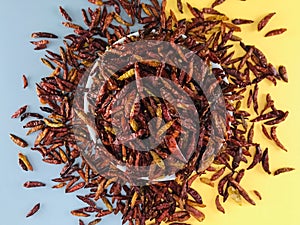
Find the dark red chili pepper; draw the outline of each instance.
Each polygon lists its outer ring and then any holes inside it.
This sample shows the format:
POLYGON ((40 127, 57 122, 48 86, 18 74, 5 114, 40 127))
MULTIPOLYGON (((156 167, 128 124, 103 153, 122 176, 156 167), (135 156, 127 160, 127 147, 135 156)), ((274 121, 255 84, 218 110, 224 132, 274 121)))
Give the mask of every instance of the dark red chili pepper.
POLYGON ((224 174, 226 167, 222 167, 221 169, 214 173, 210 179, 211 180, 213 181, 216 180, 224 174))
POLYGON ((286 67, 281 65, 280 67, 279 65, 279 74, 283 81, 288 82, 288 77, 286 67))
POLYGON ((284 121, 286 121, 284 120, 288 117, 289 113, 288 111, 284 113, 278 115, 278 117, 273 120, 265 122, 264 124, 267 125, 273 125, 278 124, 284 121))
POLYGON ((262 124, 262 131, 264 134, 268 139, 272 140, 272 139, 265 126, 262 124))
POLYGON ((38 181, 28 181, 26 182, 22 185, 26 188, 29 188, 42 187, 47 185, 43 183, 38 181))
POLYGON ((284 146, 279 140, 277 136, 276 131, 277 127, 273 126, 275 127, 271 127, 271 138, 273 139, 277 146, 286 151, 288 150, 284 147, 284 146))
POLYGON ((60 6, 59 9, 63 17, 67 20, 71 22, 72 22, 72 18, 70 16, 62 6, 60 6))
POLYGON ((247 135, 248 141, 248 143, 253 143, 254 131, 254 123, 253 123, 248 132, 248 137, 247 135))
POLYGON ((247 169, 247 170, 251 169, 255 166, 261 161, 262 155, 262 151, 259 145, 256 145, 256 151, 252 162, 247 169))
POLYGON ((24 75, 22 76, 23 84, 23 88, 25 89, 28 85, 28 81, 26 75, 24 75))
POLYGON ((214 7, 221 4, 225 2, 225 0, 215 0, 211 6, 211 8, 215 8, 214 7))
POLYGON ((23 115, 20 117, 21 122, 22 121, 27 118, 30 117, 39 118, 37 119, 41 119, 45 118, 41 115, 37 113, 32 113, 28 112, 28 113, 21 114, 23 115))
POLYGON ((254 88, 253 97, 253 104, 254 110, 256 113, 257 115, 258 113, 258 98, 257 100, 258 96, 258 91, 259 89, 257 83, 254 88))
POLYGON ((285 167, 277 169, 274 173, 275 176, 281 174, 282 173, 289 172, 295 170, 295 168, 288 167, 285 167))
POLYGON ((262 30, 267 24, 272 17, 277 13, 274 12, 272 13, 270 13, 260 20, 258 24, 258 31, 262 30))
POLYGON ((54 34, 46 32, 34 32, 36 33, 32 33, 31 36, 33 38, 57 38, 59 37, 54 34))
POLYGON ((28 143, 26 141, 19 137, 13 134, 10 134, 10 137, 13 142, 17 145, 23 148, 27 147, 28 145, 28 143))
POLYGON ((287 29, 285 28, 281 28, 273 30, 272 30, 265 34, 265 37, 269 37, 282 34, 283 33, 287 31, 287 29))
POLYGON ((231 21, 233 22, 232 23, 236 25, 246 24, 250 24, 254 22, 253 20, 241 19, 235 19, 231 21))
POLYGON ((262 200, 262 197, 260 193, 256 190, 253 191, 255 195, 260 199, 258 200, 262 200))
MULTIPOLYGON (((202 182, 214 186, 214 180, 220 179, 217 190, 225 202, 231 191, 242 196, 253 205, 254 202, 239 184, 245 172, 242 168, 242 162, 252 161, 248 169, 254 167, 262 159, 262 153, 258 144, 253 143, 254 125, 248 127, 248 120, 260 121, 267 118, 266 123, 272 125, 285 120, 287 113, 276 109, 269 95, 266 106, 258 115, 258 85, 250 92, 248 100, 245 90, 251 85, 267 79, 275 84, 280 80, 287 80, 286 69, 281 66, 278 70, 268 62, 266 56, 254 46, 247 45, 234 33, 242 30, 237 24, 250 23, 250 20, 236 19, 231 24, 225 15, 212 8, 199 9, 186 4, 193 17, 191 20, 177 19, 172 10, 169 17, 166 13, 166 0, 161 3, 155 0, 144 3, 124 0, 116 1, 88 0, 100 7, 83 9, 82 14, 85 27, 71 22, 71 18, 62 7, 60 11, 67 21, 62 24, 73 29, 74 33, 64 36, 64 46, 59 48, 59 54, 47 50, 47 56, 41 60, 51 71, 51 75, 37 84, 37 94, 42 104, 47 104, 40 109, 48 114, 46 119, 36 115, 40 120, 29 121, 24 127, 31 128, 28 133, 39 131, 32 150, 41 153, 43 162, 53 164, 63 164, 60 176, 52 181, 59 182, 53 188, 65 188, 65 192, 71 192, 84 188, 88 190, 87 196, 77 196, 82 201, 89 205, 70 212, 76 216, 88 217, 95 213, 95 217, 99 218, 109 214, 122 213, 122 223, 142 225, 151 220, 158 224, 162 222, 185 225, 185 221, 193 216, 201 222, 205 216, 197 207, 204 207, 200 193, 191 187, 192 183, 199 178, 202 182), (170 100, 152 96, 135 103, 137 96, 142 97, 145 90, 151 94, 151 86, 158 83, 146 84, 140 80, 147 77, 166 78, 183 89, 193 101, 198 113, 200 124, 199 137, 194 136, 195 126, 192 121, 180 119, 175 105, 182 109, 189 110, 193 107, 185 102, 175 88, 165 82, 159 93, 164 96, 168 96, 170 100), (143 61, 143 57, 139 57, 139 50, 134 51, 137 62, 127 66, 128 61, 123 62, 123 56, 132 53, 124 51, 122 47, 113 43, 125 36, 124 43, 128 43, 141 40, 169 41, 180 57, 173 62, 187 62, 187 67, 182 71, 164 61, 174 57, 168 48, 160 47, 156 53, 152 45, 145 44, 140 52, 152 58, 159 58, 164 62, 143 61), (212 128, 210 104, 196 81, 200 81, 207 86, 208 93, 215 93, 216 88, 220 86, 224 99, 226 110, 234 113, 226 115, 226 125, 221 125, 221 115, 216 113, 216 129, 212 128), (92 144, 86 125, 90 125, 98 134, 104 147, 100 149, 95 149, 95 155, 83 154, 81 145, 88 142, 88 149, 92 144), (162 143, 150 152, 139 152, 131 142, 137 140, 137 146, 144 147, 143 139, 153 141, 156 133, 167 136, 162 143), (142 172, 144 166, 150 166, 150 171, 145 173, 151 181, 147 186, 131 185, 137 181, 131 181, 132 169, 142 172), (216 81, 206 80, 206 70, 199 65, 192 62, 195 54, 208 64, 216 61, 222 68, 213 68, 212 73, 216 81), (121 106, 114 108, 116 97, 126 85, 136 80, 136 91, 125 93, 129 100, 121 99, 121 106), (95 61, 103 58, 104 54, 116 55, 117 59, 109 61, 107 70, 100 71, 92 66, 95 61), (99 88, 103 86, 99 92, 86 95, 89 113, 85 113, 84 105, 73 97, 75 92, 85 92, 99 88), (90 90, 79 83, 90 68, 102 76, 96 76, 90 90), (125 172, 114 170, 107 154, 128 165, 129 170, 125 172), (206 157, 213 151, 217 151, 218 146, 207 146, 212 133, 217 137, 213 141, 224 143, 222 152, 217 155, 213 152, 212 157, 206 157), (152 182, 156 179, 164 176, 166 171, 161 168, 170 168, 174 163, 174 167, 167 172, 176 176, 176 181, 152 182), (236 58, 231 41, 238 41, 245 54, 236 58), (144 24, 137 37, 125 37, 133 31, 131 25, 144 24), (246 98, 248 108, 252 104, 258 116, 253 119, 249 110, 242 110, 246 98), (101 199, 107 209, 96 208, 96 200, 101 199), (115 124, 125 133, 117 138, 115 124), (177 171, 177 162, 187 162, 181 170, 177 171), (210 179, 201 175, 209 171, 214 171, 210 179), (191 53, 180 50, 178 44, 191 50, 191 53), (255 146, 256 152, 253 157, 249 151, 255 146), (160 118, 155 123, 151 123, 154 117, 160 118), (122 64, 122 70, 113 72, 122 64), (124 109, 125 117, 119 116, 124 109), (128 146, 120 143, 127 140, 128 146), (225 175, 226 168, 232 171, 225 175), (95 161, 96 166, 88 164, 95 161), (90 116, 96 120, 91 122, 90 116), (196 169, 197 173, 190 177, 196 169), (186 127, 187 133, 182 132, 186 127), (77 135, 72 132, 78 130, 77 135)), ((58 36, 49 33, 37 32, 32 37, 54 38, 58 36)), ((49 41, 45 40, 32 42, 39 49, 46 48, 49 41)), ((30 167, 23 156, 19 166, 26 170, 30 167)), ((225 0, 215 0, 212 7, 222 4, 225 0)), ((177 0, 178 10, 183 11, 182 1, 177 0)), ((224 213, 217 196, 216 201, 217 208, 224 213)), ((23 115, 21 119, 33 114, 21 112, 16 117, 23 115)), ((101 219, 90 221, 89 225, 97 224, 101 219)))
POLYGON ((219 195, 218 194, 215 200, 215 203, 218 210, 224 214, 225 214, 225 210, 223 206, 221 204, 219 199, 219 195))
POLYGON ((11 118, 17 118, 23 114, 26 110, 27 109, 27 105, 23 105, 25 106, 20 107, 17 111, 12 114, 11 118))
POLYGON ((177 0, 177 7, 179 11, 179 12, 183 13, 183 8, 182 1, 181 0, 177 0))
POLYGON ((267 172, 268 174, 272 174, 271 173, 269 166, 269 161, 268 148, 266 148, 263 153, 261 160, 262 162, 262 166, 266 173, 267 172))
POLYGON ((40 203, 37 204, 30 210, 26 216, 27 217, 31 217, 32 216, 39 211, 40 207, 40 203))

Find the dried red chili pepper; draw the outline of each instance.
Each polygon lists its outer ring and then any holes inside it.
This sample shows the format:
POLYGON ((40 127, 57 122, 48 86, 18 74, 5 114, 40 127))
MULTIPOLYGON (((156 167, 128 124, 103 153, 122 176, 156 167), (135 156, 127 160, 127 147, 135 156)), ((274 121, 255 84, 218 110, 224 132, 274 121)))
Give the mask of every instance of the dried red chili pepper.
POLYGON ((39 211, 40 207, 40 203, 37 204, 30 210, 26 216, 26 217, 30 217, 37 213, 39 211))
POLYGON ((276 131, 277 127, 271 127, 271 138, 273 139, 277 146, 286 151, 288 150, 284 147, 284 146, 279 140, 277 136, 276 131))
POLYGON ((254 123, 253 123, 248 132, 248 138, 247 136, 248 140, 248 143, 253 143, 254 131, 254 123))
POLYGON ((21 122, 22 121, 27 118, 30 117, 39 118, 37 119, 41 119, 45 118, 41 115, 37 113, 33 113, 27 112, 29 113, 23 113, 20 118, 21 122))
POLYGON ((256 151, 252 162, 247 169, 247 170, 251 169, 255 166, 261 161, 262 155, 262 151, 259 145, 256 145, 256 151))
POLYGON ((278 124, 284 121, 285 121, 289 114, 288 110, 287 112, 283 113, 280 115, 278 115, 278 117, 270 121, 265 122, 264 124, 267 125, 273 125, 278 124))
POLYGON ((26 188, 29 188, 42 187, 47 185, 43 183, 38 181, 28 181, 26 182, 22 185, 26 188))
POLYGON ((266 148, 263 153, 262 156, 261 160, 262 162, 262 166, 266 173, 267 172, 269 174, 271 174, 271 172, 269 168, 269 161, 268 148, 266 148))
POLYGON ((285 28, 281 28, 273 30, 272 30, 265 34, 265 37, 269 37, 282 34, 283 33, 287 31, 287 29, 285 28))
POLYGON ((25 89, 28 85, 28 81, 26 76, 24 75, 22 76, 23 84, 23 88, 25 89))
POLYGON ((26 141, 19 137, 13 134, 10 134, 10 139, 17 145, 23 148, 27 147, 28 145, 28 143, 26 141))
POLYGON ((255 195, 260 199, 258 200, 262 200, 262 197, 260 193, 256 190, 253 191, 255 195))
POLYGON ((95 225, 101 222, 102 219, 96 219, 88 223, 88 225, 95 225))
POLYGON ((36 33, 32 33, 31 36, 33 38, 57 38, 59 37, 54 34, 46 32, 34 32, 36 33))
POLYGON ((182 1, 181 0, 177 0, 177 7, 179 11, 179 12, 183 13, 183 8, 182 1))
POLYGON ((72 18, 70 16, 62 6, 60 6, 59 9, 63 17, 68 21, 72 22, 72 18))
POLYGON ((215 203, 218 210, 224 214, 225 214, 225 210, 223 206, 221 204, 219 199, 219 195, 218 194, 215 200, 215 203))
MULTIPOLYGON (((43 61, 52 71, 50 76, 42 79, 41 83, 37 85, 37 94, 42 104, 48 104, 40 109, 47 113, 49 117, 27 122, 24 128, 31 128, 28 132, 39 131, 33 150, 41 153, 44 162, 54 164, 64 164, 60 177, 53 180, 58 183, 54 188, 65 187, 68 193, 84 187, 90 189, 90 194, 78 198, 87 203, 87 207, 71 211, 76 216, 88 217, 94 213, 99 218, 112 213, 122 212, 123 216, 122 223, 137 224, 145 224, 147 220, 154 220, 158 225, 161 221, 183 224, 192 215, 200 221, 204 219, 204 214, 194 207, 205 207, 199 192, 190 187, 193 181, 199 178, 206 183, 212 185, 214 180, 221 179, 218 183, 218 191, 225 201, 229 195, 239 202, 242 196, 253 205, 253 201, 239 183, 246 172, 239 167, 241 163, 253 159, 249 169, 255 166, 263 158, 259 145, 253 143, 254 121, 251 127, 247 124, 251 113, 241 110, 246 89, 252 84, 256 84, 253 92, 248 99, 247 106, 253 105, 258 116, 257 121, 269 117, 268 124, 278 123, 284 120, 288 113, 276 109, 271 98, 267 96, 267 104, 262 113, 258 115, 258 82, 268 79, 275 84, 286 73, 282 67, 278 73, 262 52, 254 46, 245 45, 234 33, 241 31, 240 27, 231 23, 228 17, 212 8, 198 9, 187 4, 188 8, 194 17, 191 21, 177 19, 173 12, 168 18, 165 11, 166 1, 161 4, 156 0, 151 0, 148 4, 135 1, 110 1, 90 0, 101 7, 94 9, 81 10, 85 27, 72 23, 64 10, 60 9, 68 21, 63 24, 76 30, 64 38, 64 47, 59 48, 59 54, 49 51, 43 61), (234 115, 228 115, 228 124, 224 149, 214 160, 214 165, 209 167, 206 171, 216 171, 209 180, 199 173, 189 178, 193 171, 198 170, 197 157, 191 159, 184 170, 176 173, 176 181, 158 182, 151 184, 144 188, 128 185, 120 186, 117 179, 126 179, 123 174, 111 172, 113 178, 107 179, 103 177, 84 160, 81 165, 74 161, 81 156, 79 144, 74 142, 75 135, 71 132, 70 122, 75 115, 81 120, 75 125, 80 127, 77 141, 85 142, 89 135, 84 125, 93 125, 88 114, 84 113, 83 106, 73 101, 73 94, 80 80, 94 61, 110 48, 114 50, 113 54, 123 54, 110 45, 119 39, 126 36, 133 31, 131 26, 141 22, 144 26, 137 38, 126 38, 124 43, 139 40, 156 39, 166 41, 177 42, 190 49, 205 61, 219 63, 223 69, 213 69, 213 73, 219 81, 208 85, 211 92, 217 84, 221 86, 227 110, 232 111, 234 115), (235 57, 230 41, 239 41, 246 54, 241 57, 235 57), (103 210, 95 208, 96 200, 102 200, 107 209, 103 210), (249 149, 256 145, 256 155, 251 156, 249 149), (121 8, 131 21, 127 22, 121 13, 121 8), (224 176, 225 169, 235 170, 224 176), (178 207, 184 213, 176 214, 178 207), (273 110, 269 114, 264 112, 269 109, 273 110), (129 26, 125 30, 121 25, 129 26), (147 15, 143 19, 142 12, 147 15), (225 77, 229 82, 223 82, 225 77), (75 113, 71 108, 75 106, 75 113), (154 29, 157 32, 148 32, 154 29), (192 196, 193 200, 187 199, 192 196), (242 69, 246 63, 246 68, 242 69)), ((105 88, 101 90, 99 96, 87 96, 92 103, 96 98, 99 106, 95 115, 103 115, 104 121, 98 121, 102 126, 91 127, 102 135, 101 139, 105 146, 116 151, 111 153, 130 165, 136 166, 154 162, 149 176, 155 178, 163 175, 159 168, 167 168, 164 160, 169 155, 160 148, 145 154, 137 153, 124 146, 112 147, 115 133, 111 123, 110 114, 118 115, 123 106, 111 111, 114 95, 133 79, 150 76, 155 69, 154 75, 168 78, 173 82, 182 86, 184 91, 203 106, 199 114, 205 125, 210 113, 202 94, 190 75, 197 70, 190 64, 187 72, 179 71, 163 63, 149 62, 140 62, 126 67, 114 77, 107 71, 101 75, 110 77, 105 88)), ((177 141, 181 131, 181 126, 189 126, 188 122, 176 120, 172 104, 156 98, 150 98, 132 107, 132 103, 123 102, 125 111, 130 118, 129 128, 133 130, 135 137, 148 136, 147 123, 154 117, 162 118, 155 125, 160 134, 167 134, 166 149, 180 160, 185 159, 184 146, 196 141, 198 137, 188 140, 181 147, 177 141), (167 125, 161 124, 164 119, 167 125)), ((200 130, 199 145, 204 148, 210 135, 205 132, 210 126, 200 130)), ((174 90, 166 85, 166 90, 161 91, 176 99, 182 99, 174 90)), ((33 37, 53 38, 58 36, 43 32, 33 34, 33 37)), ((178 52, 183 61, 187 62, 191 56, 178 52)), ((108 168, 109 162, 102 160, 98 168, 108 168)), ((46 48, 46 42, 35 43, 39 49, 46 48)), ((217 0, 211 5, 214 7, 224 2, 217 0)), ((248 21, 237 19, 234 23, 241 24, 248 21)), ((112 72, 118 63, 110 62, 112 72)), ((182 11, 182 2, 178 0, 178 10, 182 11)), ((137 93, 129 94, 134 102, 137 93)), ((141 92, 141 83, 137 82, 137 90, 141 92)), ((29 170, 24 163, 20 161, 22 168, 29 170)), ((181 102, 180 107, 190 107, 181 102)), ((125 124, 126 120, 121 120, 119 124, 125 124)), ((101 86, 96 80, 95 87, 101 86)), ((147 50, 150 56, 155 53, 147 50)), ((131 137, 124 137, 129 142, 131 137)))
POLYGON ((241 19, 235 19, 231 21, 233 22, 232 23, 236 25, 246 24, 250 24, 254 22, 253 20, 241 19))
POLYGON ((253 95, 253 104, 254 110, 256 113, 257 115, 258 113, 258 98, 257 100, 258 96, 258 91, 259 89, 257 83, 254 88, 253 95))
POLYGON ((211 8, 215 8, 214 7, 221 4, 225 2, 225 0, 215 0, 211 6, 211 8))
POLYGON ((258 31, 262 30, 267 24, 272 17, 277 13, 274 12, 272 13, 270 13, 260 20, 258 24, 258 31))
POLYGON ((25 111, 26 113, 26 110, 28 106, 27 105, 23 105, 25 106, 20 107, 17 111, 12 114, 11 118, 17 118, 23 114, 25 111))
POLYGON ((274 170, 274 174, 275 176, 281 174, 282 173, 289 172, 295 170, 295 168, 287 167, 282 167, 284 168, 280 168, 275 171, 274 170))
POLYGON ((262 131, 267 138, 271 140, 272 140, 272 139, 267 130, 265 126, 262 124, 262 131))
POLYGON ((279 74, 283 81, 288 82, 288 77, 286 67, 281 65, 280 67, 279 65, 279 74))
POLYGON ((210 180, 214 181, 218 179, 218 178, 224 174, 226 167, 222 167, 221 169, 214 173, 210 179, 210 180))

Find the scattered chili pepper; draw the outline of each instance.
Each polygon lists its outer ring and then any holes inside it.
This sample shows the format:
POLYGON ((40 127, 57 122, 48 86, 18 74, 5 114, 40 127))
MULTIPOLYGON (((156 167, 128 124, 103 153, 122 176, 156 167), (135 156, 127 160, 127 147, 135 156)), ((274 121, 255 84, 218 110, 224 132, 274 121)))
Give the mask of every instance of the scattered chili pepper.
POLYGON ((255 195, 260 199, 258 200, 262 200, 262 197, 260 193, 256 190, 253 191, 255 195))
POLYGON ((282 34, 283 33, 287 31, 287 29, 285 28, 281 28, 273 30, 272 30, 265 34, 265 37, 269 37, 282 34))
POLYGON ((26 216, 27 218, 32 216, 38 212, 40 208, 40 203, 37 204, 30 210, 26 216))
POLYGON ((10 134, 10 139, 17 145, 23 148, 27 147, 28 145, 28 143, 26 141, 19 137, 13 134, 10 134))
POLYGON ((278 124, 284 121, 286 121, 284 120, 288 117, 289 113, 287 110, 286 112, 281 114, 282 115, 278 115, 278 117, 270 121, 265 122, 264 124, 267 125, 273 125, 278 124))
POLYGON ((284 146, 279 140, 277 136, 276 131, 277 127, 271 127, 271 138, 273 139, 277 146, 286 151, 288 150, 284 147, 284 146))
POLYGON ((59 37, 54 34, 46 32, 34 32, 36 33, 32 33, 31 36, 33 38, 57 38, 59 37))
POLYGON ((219 195, 218 194, 215 200, 215 203, 218 210, 224 214, 225 214, 225 210, 223 206, 221 204, 219 199, 219 195))
POLYGON ((215 8, 214 7, 221 4, 225 2, 225 0, 215 0, 211 6, 211 8, 215 8))
POLYGON ((23 84, 23 88, 25 89, 28 85, 28 81, 26 76, 24 75, 22 76, 23 84))
POLYGON ((295 170, 295 168, 288 167, 285 167, 277 169, 274 173, 274 176, 278 175, 282 173, 289 172, 295 170))
POLYGON ((177 0, 177 7, 179 11, 179 12, 183 13, 183 9, 182 0, 177 0))
POLYGON ((38 181, 28 181, 26 182, 22 185, 26 188, 29 188, 42 187, 47 185, 43 183, 38 181))
MULTIPOLYGON (((199 177, 201 182, 213 186, 215 180, 220 194, 225 202, 229 196, 241 205, 242 197, 252 204, 256 204, 240 184, 245 172, 240 166, 242 162, 252 161, 248 169, 252 168, 262 161, 264 169, 267 168, 268 154, 262 152, 259 145, 254 143, 254 123, 263 120, 267 126, 280 123, 288 116, 288 112, 276 109, 271 97, 267 94, 266 105, 261 114, 257 113, 259 96, 258 83, 268 78, 275 86, 278 79, 288 81, 285 67, 279 67, 279 71, 269 63, 263 52, 254 46, 244 44, 235 32, 240 32, 241 28, 236 25, 253 22, 249 20, 239 19, 230 20, 227 16, 212 8, 226 1, 215 0, 211 8, 200 9, 186 4, 194 18, 190 21, 177 19, 175 14, 171 11, 168 17, 165 11, 167 1, 152 0, 146 3, 135 1, 111 1, 89 0, 94 4, 102 7, 83 9, 82 14, 85 26, 74 24, 68 13, 60 6, 60 11, 67 21, 63 22, 64 26, 74 29, 74 33, 67 35, 64 39, 64 46, 59 48, 59 54, 48 50, 42 62, 51 69, 51 74, 37 84, 37 94, 42 105, 41 110, 47 113, 47 118, 42 117, 38 114, 18 112, 15 117, 22 115, 22 119, 34 117, 38 118, 25 123, 24 128, 30 128, 27 134, 38 132, 33 149, 40 153, 45 163, 64 165, 59 177, 52 180, 57 183, 53 188, 65 188, 65 192, 74 192, 83 188, 89 189, 87 196, 76 196, 88 206, 70 212, 73 216, 88 217, 95 213, 96 219, 89 224, 99 223, 101 216, 122 212, 122 223, 143 224, 152 219, 156 225, 163 221, 173 225, 181 225, 192 216, 201 221, 206 217, 197 207, 205 207, 201 194, 190 186, 199 177), (205 150, 211 131, 209 120, 211 114, 208 104, 198 86, 193 80, 191 74, 201 70, 190 63, 187 73, 164 63, 139 61, 133 65, 128 65, 114 75, 110 74, 118 62, 109 62, 110 71, 102 71, 103 78, 110 77, 98 96, 86 96, 90 102, 98 101, 96 109, 92 114, 96 116, 96 127, 81 105, 73 99, 76 88, 84 90, 79 83, 85 72, 89 70, 97 59, 107 52, 117 55, 120 62, 124 53, 112 44, 136 30, 132 27, 139 23, 144 26, 137 37, 125 38, 125 43, 141 40, 156 39, 179 44, 188 48, 205 61, 218 63, 222 69, 212 69, 217 81, 208 88, 213 91, 217 84, 221 87, 227 111, 232 111, 233 115, 226 115, 228 122, 224 128, 225 133, 223 150, 213 159, 203 162, 200 156, 208 154, 205 150), (127 179, 123 173, 116 173, 104 156, 98 168, 109 169, 112 176, 106 177, 90 165, 82 154, 79 143, 88 141, 89 136, 85 126, 89 126, 97 133, 101 134, 101 141, 112 155, 131 166, 136 167, 150 165, 149 178, 155 179, 164 176, 163 170, 170 167, 164 160, 171 156, 180 161, 188 161, 183 170, 176 173, 176 179, 164 182, 157 182, 141 187, 127 184, 122 186, 118 181, 127 179), (145 98, 139 103, 135 103, 136 96, 141 93, 142 85, 140 78, 149 76, 165 77, 175 83, 180 85, 196 104, 201 123, 200 136, 191 138, 181 145, 177 140, 182 133, 182 127, 189 127, 189 133, 186 137, 192 136, 194 127, 187 121, 180 121, 170 102, 154 97, 145 98), (134 135, 121 137, 129 143, 134 138, 148 137, 153 126, 157 129, 157 138, 166 135, 164 146, 145 153, 136 152, 134 148, 116 144, 115 140, 116 130, 112 125, 111 114, 117 115, 124 109, 129 118, 129 131, 134 135), (117 109, 111 109, 116 95, 127 84, 133 80, 137 82, 136 92, 125 94, 132 97, 117 109), (185 150, 188 145, 198 141, 201 154, 187 158, 185 150), (235 57, 230 41, 238 41, 245 54, 240 57, 235 57), (241 110, 246 98, 248 109, 252 103, 257 116, 252 120, 250 112, 241 110), (256 85, 247 98, 245 92, 250 85, 256 85), (102 201, 106 208, 101 210, 96 207, 97 201, 102 201), (210 178, 203 177, 204 171, 215 171, 210 178), (148 126, 148 121, 155 117, 159 117, 156 123, 148 126), (78 126, 79 134, 74 135, 72 126, 78 126), (253 147, 257 149, 253 157, 250 151, 253 147), (74 117, 78 117, 78 122, 70 124, 74 117), (252 125, 248 127, 248 121, 252 121, 252 125), (77 162, 77 158, 82 159, 82 163, 77 162), (229 169, 230 173, 223 174, 229 169), (78 140, 74 141, 75 135, 78 140)), ((181 108, 191 107, 182 101, 181 97, 175 89, 166 85, 160 92, 177 100, 181 108)), ((32 33, 32 38, 57 38, 56 35, 45 32, 32 33)), ((39 50, 47 47, 48 41, 42 40, 31 43, 39 50)), ((178 51, 182 61, 189 62, 190 56, 178 51)), ((218 195, 215 202, 219 211, 226 211, 220 204, 218 195)), ((22 169, 28 170, 28 162, 19 160, 22 169)), ((183 10, 182 2, 178 0, 177 5, 179 12, 183 10)), ((127 123, 125 120, 113 121, 122 126, 127 123)), ((95 81, 91 88, 99 88, 100 84, 95 81)), ((155 54, 146 47, 148 56, 155 54)), ((159 54, 164 53, 164 49, 159 49, 159 54)), ((220 125, 217 132, 223 133, 220 125)), ((79 224, 84 225, 80 219, 79 224)))
POLYGON ((286 67, 281 65, 280 67, 279 65, 279 74, 283 81, 288 82, 288 77, 286 67))
POLYGON ((60 6, 59 9, 63 17, 68 21, 72 22, 72 18, 70 16, 62 6, 60 6))
POLYGON ((266 148, 263 153, 262 156, 261 160, 262 162, 262 166, 266 173, 267 172, 268 174, 272 174, 271 173, 269 166, 269 161, 268 148, 266 148))
POLYGON ((272 139, 269 133, 264 125, 262 123, 262 131, 265 136, 269 139, 272 140, 272 139))
POLYGON ((274 12, 272 13, 270 13, 260 20, 258 24, 258 31, 260 31, 266 26, 269 21, 276 13, 274 12))
POLYGON ((250 24, 254 22, 253 20, 241 19, 235 19, 231 21, 233 22, 232 23, 236 25, 246 24, 250 24))
POLYGON ((256 145, 256 151, 252 162, 247 169, 247 170, 251 169, 255 166, 261 161, 262 155, 262 151, 259 145, 256 145))
POLYGON ((15 112, 13 114, 11 117, 12 118, 17 118, 23 114, 25 111, 26 113, 26 110, 28 106, 26 105, 25 105, 21 107, 15 112))
POLYGON ((256 113, 257 115, 258 113, 258 98, 257 100, 258 96, 258 91, 259 89, 257 83, 254 88, 253 97, 253 104, 254 110, 256 113))

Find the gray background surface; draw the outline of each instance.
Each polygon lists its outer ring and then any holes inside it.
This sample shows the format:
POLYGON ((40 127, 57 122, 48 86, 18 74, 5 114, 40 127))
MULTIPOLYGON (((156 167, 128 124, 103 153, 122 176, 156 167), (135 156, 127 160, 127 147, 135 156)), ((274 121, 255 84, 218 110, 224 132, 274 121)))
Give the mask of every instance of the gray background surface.
MULTIPOLYGON (((81 22, 81 8, 85 8, 92 5, 87 1, 69 0, 60 1, 56 0, 49 0, 5 1, 1 0, 0 13, 0 66, 1 70, 0 93, 0 170, 1 177, 0 184, 0 200, 1 204, 0 209, 0 224, 29 225, 71 225, 78 224, 78 219, 70 214, 71 210, 84 206, 75 196, 77 194, 64 194, 64 189, 58 190, 50 189, 54 184, 51 179, 57 177, 61 166, 53 166, 42 163, 40 154, 32 151, 28 148, 22 149, 12 143, 9 137, 9 133, 13 133, 25 137, 25 131, 21 127, 22 125, 18 119, 13 120, 9 118, 16 109, 25 104, 29 105, 28 111, 36 111, 39 103, 35 93, 35 83, 50 73, 50 70, 39 62, 41 57, 46 53, 43 51, 33 51, 33 46, 28 42, 31 40, 30 34, 35 31, 46 31, 53 32, 61 37, 72 32, 60 24, 63 20, 58 10, 58 6, 61 5, 69 11, 75 22, 81 22), (23 152, 28 156, 34 167, 34 172, 25 172, 18 166, 18 152, 23 152), (46 183, 47 187, 31 189, 26 189, 22 187, 23 183, 28 180, 38 180, 46 183), (25 215, 37 202, 41 202, 41 209, 37 214, 30 218, 26 219, 25 215), (23 91, 22 84, 22 77, 23 73, 27 75, 29 82, 29 87, 23 91)), ((103 220, 103 224, 112 224, 116 225, 121 224, 120 217, 111 216, 103 220)), ((55 51, 62 42, 61 39, 51 41, 49 48, 55 51)), ((29 136, 25 138, 32 145, 34 135, 29 136)))

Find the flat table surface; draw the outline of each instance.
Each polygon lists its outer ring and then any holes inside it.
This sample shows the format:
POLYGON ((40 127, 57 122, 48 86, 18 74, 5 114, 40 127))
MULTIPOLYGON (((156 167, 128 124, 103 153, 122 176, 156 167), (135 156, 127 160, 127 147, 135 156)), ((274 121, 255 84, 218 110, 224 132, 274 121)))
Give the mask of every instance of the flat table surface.
MULTIPOLYGON (((76 22, 81 22, 81 9, 92 5, 86 1, 65 0, 61 1, 55 0, 40 1, 36 0, 18 1, 1 1, 0 16, 0 26, 1 30, 0 41, 0 131, 0 169, 1 179, 0 184, 1 203, 0 212, 1 224, 60 225, 70 225, 78 223, 78 219, 69 214, 71 210, 82 207, 81 202, 72 194, 65 194, 63 189, 59 190, 54 190, 50 188, 54 184, 51 179, 58 176, 61 166, 56 167, 42 163, 40 154, 26 149, 20 149, 9 140, 9 133, 14 133, 21 136, 25 135, 19 120, 11 120, 10 116, 16 109, 25 104, 29 104, 29 112, 38 109, 39 103, 35 93, 35 83, 51 72, 39 62, 45 51, 33 51, 33 47, 29 42, 31 33, 35 31, 48 31, 57 34, 61 37, 71 32, 61 25, 62 18, 58 10, 58 6, 62 5, 68 10, 76 22), (30 159, 34 168, 34 172, 23 172, 18 165, 18 152, 24 152, 30 159), (22 187, 23 183, 28 180, 39 180, 46 183, 48 187, 29 190, 22 187), (34 217, 26 219, 25 216, 29 209, 38 202, 41 202, 41 210, 34 217), (28 75, 29 86, 25 91, 22 87, 22 74, 28 75)), ((300 143, 299 132, 300 122, 299 115, 300 111, 299 90, 300 76, 299 71, 300 49, 299 45, 300 37, 299 21, 300 17, 299 9, 300 3, 295 0, 280 1, 276 0, 248 0, 244 1, 236 0, 227 0, 224 4, 216 7, 220 11, 224 12, 231 18, 240 18, 253 19, 256 23, 248 25, 243 25, 241 35, 245 43, 254 44, 266 54, 270 62, 277 66, 282 64, 287 66, 290 81, 288 84, 281 82, 275 87, 265 82, 259 89, 264 93, 271 93, 278 108, 290 110, 290 117, 278 127, 278 136, 288 149, 287 153, 280 150, 273 144, 256 135, 256 140, 260 141, 264 147, 269 147, 272 157, 270 162, 272 170, 284 166, 296 167, 296 171, 276 177, 267 175, 259 168, 255 169, 247 174, 243 184, 248 190, 258 189, 263 194, 263 201, 257 201, 256 207, 244 203, 242 207, 229 200, 224 206, 227 213, 224 215, 217 211, 214 205, 215 193, 209 187, 201 186, 201 192, 208 207, 204 211, 207 217, 202 225, 241 225, 255 224, 290 225, 300 225, 299 205, 300 199, 300 143), (278 12, 262 32, 256 30, 257 23, 262 17, 271 12, 278 12), (289 30, 284 34, 276 37, 264 38, 264 34, 270 29, 285 27, 289 30)), ((104 218, 101 224, 108 224, 121 225, 120 215, 104 218)), ((191 5, 201 7, 213 3, 207 0, 188 0, 191 5)), ((49 48, 55 50, 62 43, 62 39, 53 40, 49 48)), ((168 6, 177 13, 175 1, 169 1, 168 6)), ((28 143, 33 144, 33 136, 28 143)), ((184 13, 181 18, 188 17, 184 13)), ((192 224, 201 224, 196 221, 192 224)))

